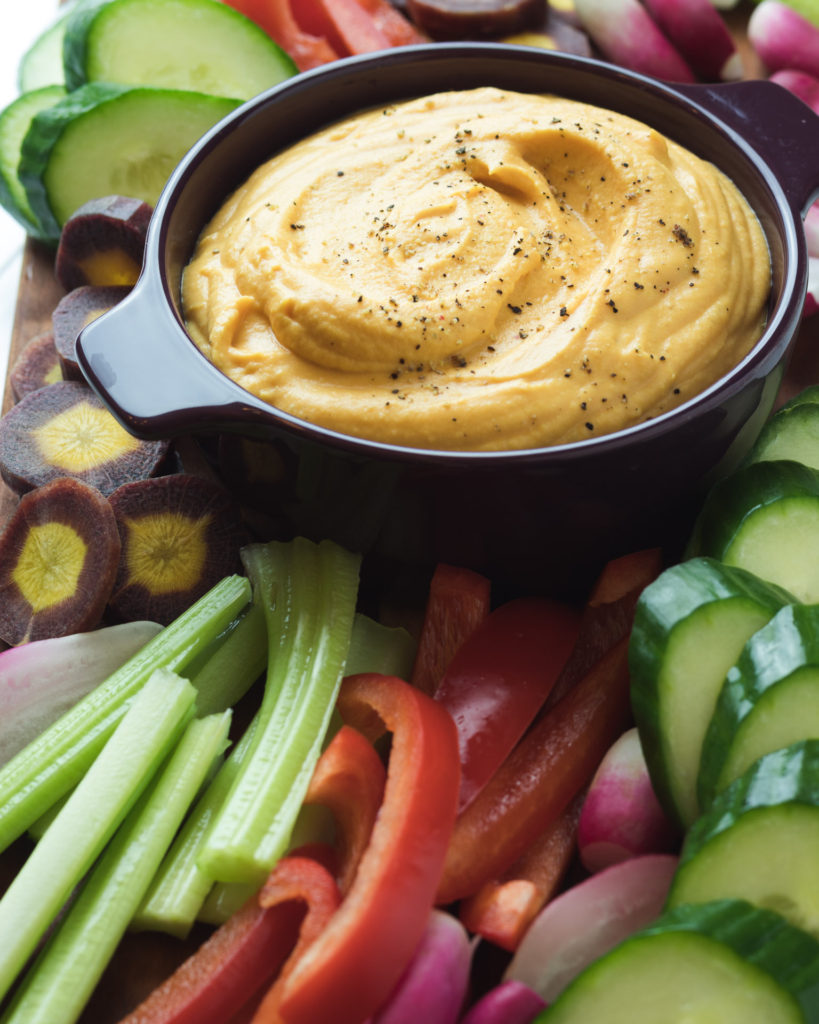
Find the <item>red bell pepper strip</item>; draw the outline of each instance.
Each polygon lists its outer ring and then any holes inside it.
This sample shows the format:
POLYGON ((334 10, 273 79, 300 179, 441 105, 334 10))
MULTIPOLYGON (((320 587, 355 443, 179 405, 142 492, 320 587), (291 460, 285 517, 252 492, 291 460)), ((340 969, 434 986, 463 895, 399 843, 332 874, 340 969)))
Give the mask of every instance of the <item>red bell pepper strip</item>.
POLYGON ((630 721, 627 636, 606 654, 546 715, 540 716, 483 789, 458 818, 447 855, 437 899, 441 905, 472 895, 486 882, 501 876, 589 781, 608 748, 630 721))
POLYGON ((458 909, 459 917, 467 930, 510 952, 514 951, 535 916, 557 891, 569 867, 576 850, 577 831, 583 794, 578 794, 567 807, 526 850, 522 856, 506 871, 501 879, 487 882, 472 896, 461 901, 458 909))
POLYGON ((300 26, 312 34, 325 37, 337 52, 345 56, 370 52, 390 48, 391 44, 388 38, 376 25, 372 18, 356 0, 298 0, 297 17, 300 26))
POLYGON ((314 35, 304 29, 295 18, 292 3, 300 4, 304 0, 226 0, 230 5, 244 14, 257 24, 280 46, 288 53, 301 71, 307 70, 338 59, 342 55, 334 49, 326 38, 314 35))
POLYGON ((435 693, 435 699, 450 711, 458 731, 461 766, 461 785, 459 812, 470 803, 500 765, 534 719, 557 680, 575 644, 579 626, 580 613, 568 604, 539 597, 527 597, 508 601, 493 610, 473 631, 456 652, 435 693))
POLYGON ((455 652, 490 611, 490 581, 485 577, 468 569, 439 563, 432 576, 411 679, 413 685, 430 695, 434 694, 455 652))
POLYGON ((357 0, 360 6, 366 10, 379 30, 386 36, 392 46, 401 46, 429 42, 429 37, 421 31, 388 0, 357 0))
POLYGON ((349 889, 369 840, 383 798, 387 771, 371 743, 357 730, 347 725, 343 725, 322 753, 314 771, 305 799, 305 803, 320 804, 328 808, 333 815, 337 830, 335 845, 338 860, 337 877, 340 891, 343 895, 349 889))
POLYGON ((258 991, 270 982, 292 954, 298 956, 323 929, 339 905, 340 895, 334 879, 323 866, 311 858, 292 856, 281 860, 266 881, 257 900, 253 899, 221 926, 161 985, 120 1024, 222 1024, 234 1014, 242 1015, 245 1004, 256 998, 258 991))
POLYGON ((663 567, 662 552, 658 547, 638 551, 613 559, 605 565, 592 590, 582 614, 578 639, 573 652, 544 706, 544 712, 556 704, 604 653, 630 633, 635 607, 642 590, 658 576, 663 567))
POLYGON ((427 926, 454 821, 459 783, 459 766, 455 728, 447 712, 427 696, 398 678, 375 674, 361 674, 344 680, 337 703, 343 719, 372 739, 385 729, 392 733, 384 799, 372 835, 350 890, 318 939, 275 989, 270 1003, 266 1000, 255 1024, 315 1024, 332 1020, 336 1024, 359 1024, 384 1003, 410 961, 427 926))

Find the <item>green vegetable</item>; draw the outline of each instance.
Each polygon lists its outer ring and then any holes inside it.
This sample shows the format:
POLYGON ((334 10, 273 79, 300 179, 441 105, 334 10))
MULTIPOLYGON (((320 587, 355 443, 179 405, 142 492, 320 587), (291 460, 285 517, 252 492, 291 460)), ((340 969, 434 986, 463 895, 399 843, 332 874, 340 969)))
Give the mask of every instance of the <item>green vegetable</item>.
POLYGON ((787 460, 799 462, 819 471, 819 385, 806 388, 778 410, 765 426, 747 460, 749 462, 787 460))
POLYGON ((819 536, 819 472, 799 462, 780 460, 754 462, 737 470, 716 484, 708 494, 695 529, 699 554, 713 557, 733 566, 738 566, 787 589, 799 600, 805 603, 819 602, 819 561, 805 554, 816 549, 819 536))
POLYGON ((244 564, 266 612, 270 647, 268 675, 251 748, 228 797, 213 822, 198 860, 199 868, 215 880, 259 884, 285 850, 324 740, 348 655, 358 587, 360 558, 328 540, 316 545, 302 537, 288 543, 253 544, 243 550, 244 564))
POLYGON ((117 829, 174 744, 193 713, 196 692, 189 682, 167 670, 159 669, 152 674, 85 775, 23 865, 0 900, 0 1000, 4 997, 52 921, 117 829))
POLYGON ((668 813, 684 826, 690 825, 699 814, 696 786, 703 740, 727 671, 736 660, 748 638, 791 599, 788 594, 741 569, 729 567, 711 558, 694 558, 667 569, 642 593, 636 608, 629 653, 633 710, 648 768, 658 797, 668 813))
POLYGON ((114 194, 128 195, 154 205, 172 170, 198 138, 236 107, 241 101, 189 91, 93 82, 68 93, 61 101, 35 115, 22 144, 19 176, 35 218, 41 223, 45 238, 57 243, 61 227, 76 209, 91 199, 114 194))
POLYGON ((704 740, 698 780, 700 807, 707 808, 714 796, 745 771, 762 755, 804 738, 819 737, 819 605, 790 605, 780 610, 770 621, 751 636, 734 665, 728 671, 704 740))
POLYGON ((174 622, 167 627, 107 679, 0 769, 0 850, 4 849, 81 780, 121 719, 134 695, 139 692, 156 668, 167 668, 181 673, 202 650, 206 650, 247 604, 250 598, 250 584, 245 577, 231 576, 220 582, 174 622))
POLYGON ((694 824, 687 835, 668 897, 669 906, 736 897, 778 911, 795 925, 819 938, 819 740, 806 740, 764 755, 714 800, 707 812, 694 824))
POLYGON ((17 76, 18 90, 22 93, 47 86, 56 85, 65 86, 65 80, 62 57, 62 49, 67 19, 74 7, 70 4, 66 3, 61 6, 61 15, 36 37, 34 41, 24 53, 18 65, 17 76))
POLYGON ((819 942, 772 911, 756 907, 744 901, 727 901, 684 905, 665 913, 655 924, 628 939, 583 971, 564 991, 554 1004, 536 1018, 536 1024, 586 1024, 598 1020, 610 1024, 706 1024, 804 1024, 815 1021, 819 1012, 819 942))
POLYGON ((57 84, 27 92, 15 99, 0 112, 0 204, 32 237, 44 237, 45 231, 33 212, 18 175, 22 143, 32 121, 37 113, 54 105, 65 96, 65 89, 57 84))
POLYGON ((107 965, 150 879, 214 760, 225 749, 231 712, 192 721, 164 766, 114 836, 65 917, 19 988, 4 1021, 8 1024, 74 1024, 107 965))
POLYGON ((232 7, 217 0, 103 0, 82 6, 68 17, 63 52, 65 80, 70 90, 97 81, 185 90, 246 100, 298 72, 295 63, 260 26, 232 7))
POLYGON ((398 626, 387 626, 357 611, 355 616, 346 670, 349 675, 366 671, 394 675, 407 681, 411 675, 415 656, 416 642, 405 628, 398 626))

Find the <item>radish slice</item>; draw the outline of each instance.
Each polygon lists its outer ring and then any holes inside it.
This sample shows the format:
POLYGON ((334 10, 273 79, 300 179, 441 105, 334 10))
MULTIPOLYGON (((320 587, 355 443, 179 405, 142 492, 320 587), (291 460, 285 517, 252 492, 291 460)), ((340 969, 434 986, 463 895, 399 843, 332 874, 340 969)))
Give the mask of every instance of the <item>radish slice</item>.
POLYGON ((693 82, 695 77, 690 67, 660 29, 640 0, 575 0, 575 7, 582 26, 606 57, 613 62, 635 71, 668 81, 693 82))
POLYGON ((577 838, 580 857, 587 870, 596 872, 630 857, 651 853, 664 853, 672 850, 679 837, 656 797, 645 761, 637 729, 632 728, 622 735, 607 752, 594 775, 581 810, 577 838))
POLYGON ((526 985, 515 979, 510 979, 500 983, 474 1004, 461 1020, 460 1024, 529 1024, 546 1005, 539 995, 526 985))
POLYGON ((805 72, 789 68, 785 68, 775 72, 770 76, 770 80, 782 86, 799 98, 819 116, 819 78, 805 72))
POLYGON ((454 916, 433 908, 425 933, 413 958, 386 1004, 369 1020, 367 1024, 417 1024, 422 1021, 426 1024, 455 1024, 459 1019, 466 995, 473 948, 465 928, 454 916))
POLYGON ((4 764, 74 704, 109 676, 159 632, 163 628, 155 622, 135 621, 87 632, 35 641, 0 652, 0 720, 4 724, 0 735, 0 765, 4 764))
POLYGON ((748 39, 769 73, 787 68, 805 72, 819 78, 819 28, 788 5, 777 0, 762 0, 751 13, 747 28, 748 39))
POLYGON ((570 981, 586 967, 620 942, 656 919, 662 911, 678 858, 667 853, 633 858, 611 867, 570 888, 545 907, 531 925, 506 970, 504 979, 517 979, 532 988, 547 1004, 553 1002, 570 981))
POLYGON ((803 309, 803 316, 814 316, 819 310, 819 257, 809 257, 808 280, 808 287, 805 302, 803 309))
POLYGON ((723 80, 737 80, 743 77, 742 61, 733 37, 724 20, 710 0, 645 0, 646 6, 660 28, 695 72, 708 81, 723 80))

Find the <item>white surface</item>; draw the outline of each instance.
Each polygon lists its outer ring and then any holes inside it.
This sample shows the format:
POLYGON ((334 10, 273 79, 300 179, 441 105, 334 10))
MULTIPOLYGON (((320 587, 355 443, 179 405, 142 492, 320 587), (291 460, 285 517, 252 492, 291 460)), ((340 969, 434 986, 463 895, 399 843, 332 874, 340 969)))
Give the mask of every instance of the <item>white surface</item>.
MULTIPOLYGON (((15 3, 13 12, 6 12, 0 34, 0 108, 4 107, 17 96, 17 69, 21 56, 38 35, 56 16, 58 0, 25 0, 21 3, 15 3)), ((15 220, 0 208, 0 368, 5 378, 19 279, 24 233, 15 220)))

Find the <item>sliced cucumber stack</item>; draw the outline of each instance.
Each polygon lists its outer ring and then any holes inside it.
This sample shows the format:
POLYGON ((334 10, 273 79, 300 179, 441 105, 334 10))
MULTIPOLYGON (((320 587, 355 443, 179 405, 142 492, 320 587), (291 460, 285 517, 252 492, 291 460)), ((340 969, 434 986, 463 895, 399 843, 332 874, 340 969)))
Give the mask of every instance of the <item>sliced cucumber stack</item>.
POLYGON ((779 409, 764 427, 747 460, 749 462, 784 460, 797 461, 819 471, 819 385, 806 388, 779 409))
POLYGON ((697 550, 690 553, 711 556, 733 566, 738 566, 787 589, 801 602, 819 604, 819 560, 809 555, 819 547, 819 472, 797 461, 780 460, 754 462, 739 469, 715 485, 707 496, 695 528, 697 550))
POLYGON ((43 237, 47 234, 33 211, 18 175, 22 144, 34 117, 43 110, 52 107, 65 96, 65 89, 57 84, 27 92, 14 100, 0 112, 0 203, 24 228, 32 237, 43 237))
POLYGON ((62 12, 60 16, 39 35, 25 52, 18 65, 17 82, 20 94, 51 85, 65 85, 65 80, 62 57, 62 50, 66 24, 71 8, 62 12))
POLYGON ((819 740, 806 740, 764 755, 718 797, 707 812, 694 824, 687 835, 668 897, 668 906, 737 897, 778 912, 819 940, 819 740))
POLYGON ((740 569, 732 568, 708 557, 691 559, 665 570, 642 594, 636 608, 629 651, 632 705, 645 756, 657 795, 667 812, 686 828, 700 814, 696 788, 702 743, 728 669, 733 665, 749 637, 770 620, 779 609, 793 600, 787 593, 740 569))
POLYGON ((97 81, 188 90, 246 100, 296 73, 295 63, 255 22, 227 4, 214 0, 100 0, 80 5, 67 19, 63 49, 65 83, 70 90, 97 81))
POLYGON ((114 194, 126 195, 154 205, 173 168, 196 140, 241 102, 190 91, 93 83, 68 93, 60 102, 36 114, 23 141, 19 173, 29 203, 46 236, 56 242, 62 225, 78 207, 91 199, 114 194))
POLYGON ((729 669, 703 743, 698 782, 699 806, 707 808, 717 793, 742 774, 762 755, 800 740, 819 736, 819 605, 797 605, 784 607, 764 626, 750 637, 735 665, 729 669))
POLYGON ((743 901, 728 900, 702 904, 687 904, 666 912, 655 924, 634 935, 588 968, 569 985, 553 1004, 536 1018, 536 1024, 588 1024, 597 1020, 606 1024, 706 1024, 804 1024, 816 1021, 819 1013, 819 941, 795 927, 778 914, 743 901))

